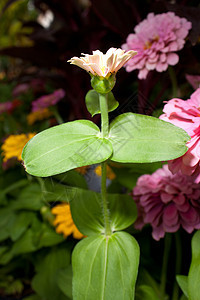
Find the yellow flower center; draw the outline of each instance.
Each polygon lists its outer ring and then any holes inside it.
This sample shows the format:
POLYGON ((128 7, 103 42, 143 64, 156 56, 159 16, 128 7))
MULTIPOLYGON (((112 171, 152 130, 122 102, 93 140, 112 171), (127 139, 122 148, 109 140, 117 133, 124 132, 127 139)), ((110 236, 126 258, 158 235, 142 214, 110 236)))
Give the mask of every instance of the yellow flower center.
POLYGON ((153 43, 158 41, 159 40, 159 36, 155 36, 153 39, 146 41, 144 46, 143 49, 145 50, 151 48, 151 47, 153 43))

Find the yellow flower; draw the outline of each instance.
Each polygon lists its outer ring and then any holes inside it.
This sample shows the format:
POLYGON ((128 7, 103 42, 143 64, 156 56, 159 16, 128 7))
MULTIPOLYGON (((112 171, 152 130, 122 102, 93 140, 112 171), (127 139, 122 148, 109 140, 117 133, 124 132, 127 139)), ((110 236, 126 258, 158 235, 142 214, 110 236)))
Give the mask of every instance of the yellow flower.
POLYGON ((28 134, 10 135, 4 142, 1 148, 3 152, 2 151, 2 156, 4 156, 3 161, 5 162, 12 158, 17 158, 20 162, 22 159, 21 157, 22 151, 26 143, 34 136, 35 136, 35 133, 28 133, 28 134))
POLYGON ((89 167, 90 166, 82 166, 84 167, 79 167, 74 170, 81 174, 84 175, 86 174, 89 167))
POLYGON ((96 76, 105 77, 109 76, 113 73, 115 73, 130 59, 137 54, 137 52, 132 50, 126 51, 119 48, 118 49, 114 48, 110 48, 104 55, 100 50, 93 51, 93 55, 86 54, 82 54, 85 56, 78 58, 79 57, 74 57, 67 61, 72 64, 76 65, 85 70, 96 76))
POLYGON ((54 207, 53 207, 51 211, 56 217, 53 223, 56 227, 56 231, 57 233, 61 233, 66 237, 67 237, 72 234, 75 239, 80 239, 84 237, 82 233, 80 233, 73 221, 71 214, 70 207, 71 206, 67 203, 61 203, 54 207))
POLYGON ((43 108, 45 109, 42 109, 29 113, 27 117, 27 121, 29 125, 31 125, 35 123, 36 121, 40 121, 46 119, 52 115, 53 113, 47 108, 43 108))
MULTIPOLYGON (((113 172, 111 168, 107 165, 106 167, 107 171, 106 169, 107 173, 107 178, 111 180, 115 179, 116 177, 115 173, 113 172)), ((94 173, 95 171, 96 175, 100 176, 102 175, 101 166, 99 165, 95 168, 94 173)))

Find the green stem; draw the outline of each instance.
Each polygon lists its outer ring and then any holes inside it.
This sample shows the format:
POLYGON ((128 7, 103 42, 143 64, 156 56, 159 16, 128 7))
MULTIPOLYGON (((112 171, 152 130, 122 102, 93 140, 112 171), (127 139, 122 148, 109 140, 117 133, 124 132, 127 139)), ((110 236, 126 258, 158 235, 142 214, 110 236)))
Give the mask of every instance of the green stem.
POLYGON ((166 281, 167 277, 167 273, 168 261, 169 255, 171 244, 171 235, 166 233, 164 243, 164 249, 163 260, 161 276, 161 282, 160 287, 161 299, 165 299, 166 281))
POLYGON ((172 97, 175 98, 178 96, 178 85, 176 76, 175 72, 173 68, 169 66, 168 69, 169 74, 172 85, 172 97))
POLYGON ((41 188, 42 192, 45 191, 45 187, 43 179, 40 177, 36 177, 37 180, 41 188))
POLYGON ((112 232, 110 224, 109 212, 107 200, 106 183, 106 170, 107 164, 108 163, 104 162, 102 163, 101 164, 102 175, 101 178, 101 189, 102 203, 104 219, 105 233, 106 237, 107 236, 111 235, 112 232))
MULTIPOLYGON (((176 232, 175 235, 176 252, 176 258, 175 273, 176 275, 180 274, 181 270, 181 266, 182 256, 181 242, 180 233, 178 232, 176 232)), ((172 300, 178 300, 179 298, 179 287, 177 283, 176 279, 175 277, 174 285, 173 289, 172 300)))
MULTIPOLYGON (((107 236, 111 235, 112 232, 110 224, 109 212, 107 198, 106 184, 107 172, 107 164, 106 162, 102 162, 101 165, 101 172, 102 170, 101 179, 101 189, 102 203, 104 219, 105 233, 106 237, 107 236)), ((107 94, 99 94, 99 98, 101 114, 101 129, 102 137, 106 137, 108 136, 109 128, 108 107, 107 100, 107 94)))
POLYGON ((103 137, 107 137, 108 136, 109 126, 108 109, 107 98, 107 94, 99 94, 100 107, 101 113, 101 129, 102 135, 103 137))
POLYGON ((52 106, 51 109, 52 113, 53 111, 54 116, 56 119, 58 123, 59 124, 63 124, 64 122, 62 118, 58 112, 57 108, 54 106, 52 106))

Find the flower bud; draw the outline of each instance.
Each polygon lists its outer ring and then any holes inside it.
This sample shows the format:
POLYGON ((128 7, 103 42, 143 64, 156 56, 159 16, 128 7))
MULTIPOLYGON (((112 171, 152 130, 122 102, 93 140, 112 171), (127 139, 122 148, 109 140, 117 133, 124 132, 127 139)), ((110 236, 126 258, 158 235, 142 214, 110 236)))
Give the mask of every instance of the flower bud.
POLYGON ((91 75, 91 85, 94 90, 98 93, 105 94, 109 93, 113 88, 115 84, 116 80, 116 76, 113 72, 110 76, 103 77, 101 76, 97 76, 91 75))

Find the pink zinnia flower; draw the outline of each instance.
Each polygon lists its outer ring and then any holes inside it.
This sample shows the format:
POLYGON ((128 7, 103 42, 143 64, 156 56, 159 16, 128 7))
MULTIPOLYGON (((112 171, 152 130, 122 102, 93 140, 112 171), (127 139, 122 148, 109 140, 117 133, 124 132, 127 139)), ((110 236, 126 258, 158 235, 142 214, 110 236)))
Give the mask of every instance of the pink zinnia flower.
POLYGON ((191 140, 186 143, 188 150, 183 156, 169 162, 169 169, 174 173, 181 169, 183 174, 188 175, 194 175, 196 183, 200 182, 200 87, 191 95, 190 99, 185 101, 177 98, 168 101, 163 110, 164 114, 160 116, 160 119, 167 121, 183 129, 191 136, 191 140))
POLYGON ((23 84, 19 84, 14 88, 12 93, 13 97, 17 97, 21 94, 26 93, 29 89, 29 84, 27 83, 21 83, 23 84))
POLYGON ((74 57, 67 61, 72 64, 76 65, 85 70, 89 72, 93 75, 97 75, 103 77, 109 76, 110 74, 115 73, 130 59, 135 55, 138 53, 132 49, 132 50, 126 52, 122 49, 110 48, 104 55, 100 50, 93 51, 93 55, 86 54, 82 54, 85 56, 78 58, 79 57, 74 57))
POLYGON ((185 18, 181 18, 177 16, 172 12, 155 15, 152 13, 148 14, 147 19, 144 20, 135 27, 135 32, 128 35, 126 43, 122 45, 123 50, 128 50, 135 49, 138 53, 136 56, 129 60, 126 66, 126 71, 129 72, 137 69, 140 70, 138 76, 139 79, 145 79, 147 75, 150 70, 155 70, 159 72, 166 71, 169 65, 173 65, 177 64, 179 60, 179 56, 174 52, 182 49, 185 43, 185 39, 188 33, 192 26, 191 22, 188 22, 185 18))
POLYGON ((191 85, 194 89, 195 90, 200 87, 200 75, 192 75, 186 74, 186 76, 185 76, 187 80, 191 85))
POLYGON ((62 89, 58 89, 51 94, 45 95, 36 100, 32 102, 32 112, 34 112, 42 109, 47 108, 56 104, 65 96, 65 91, 62 89))
POLYGON ((194 182, 192 177, 184 175, 180 172, 174 175, 169 170, 167 165, 164 165, 163 168, 156 171, 151 175, 142 175, 138 180, 136 186, 133 190, 133 196, 138 208, 138 219, 136 220, 135 227, 140 230, 144 225, 150 223, 153 229, 152 236, 156 241, 165 236, 165 232, 176 232, 181 227, 189 233, 190 233, 195 229, 200 229, 200 185, 195 183, 194 182))
POLYGON ((7 102, 0 103, 0 114, 4 113, 5 112, 9 112, 10 110, 11 108, 12 110, 12 102, 11 101, 7 101, 7 102))

